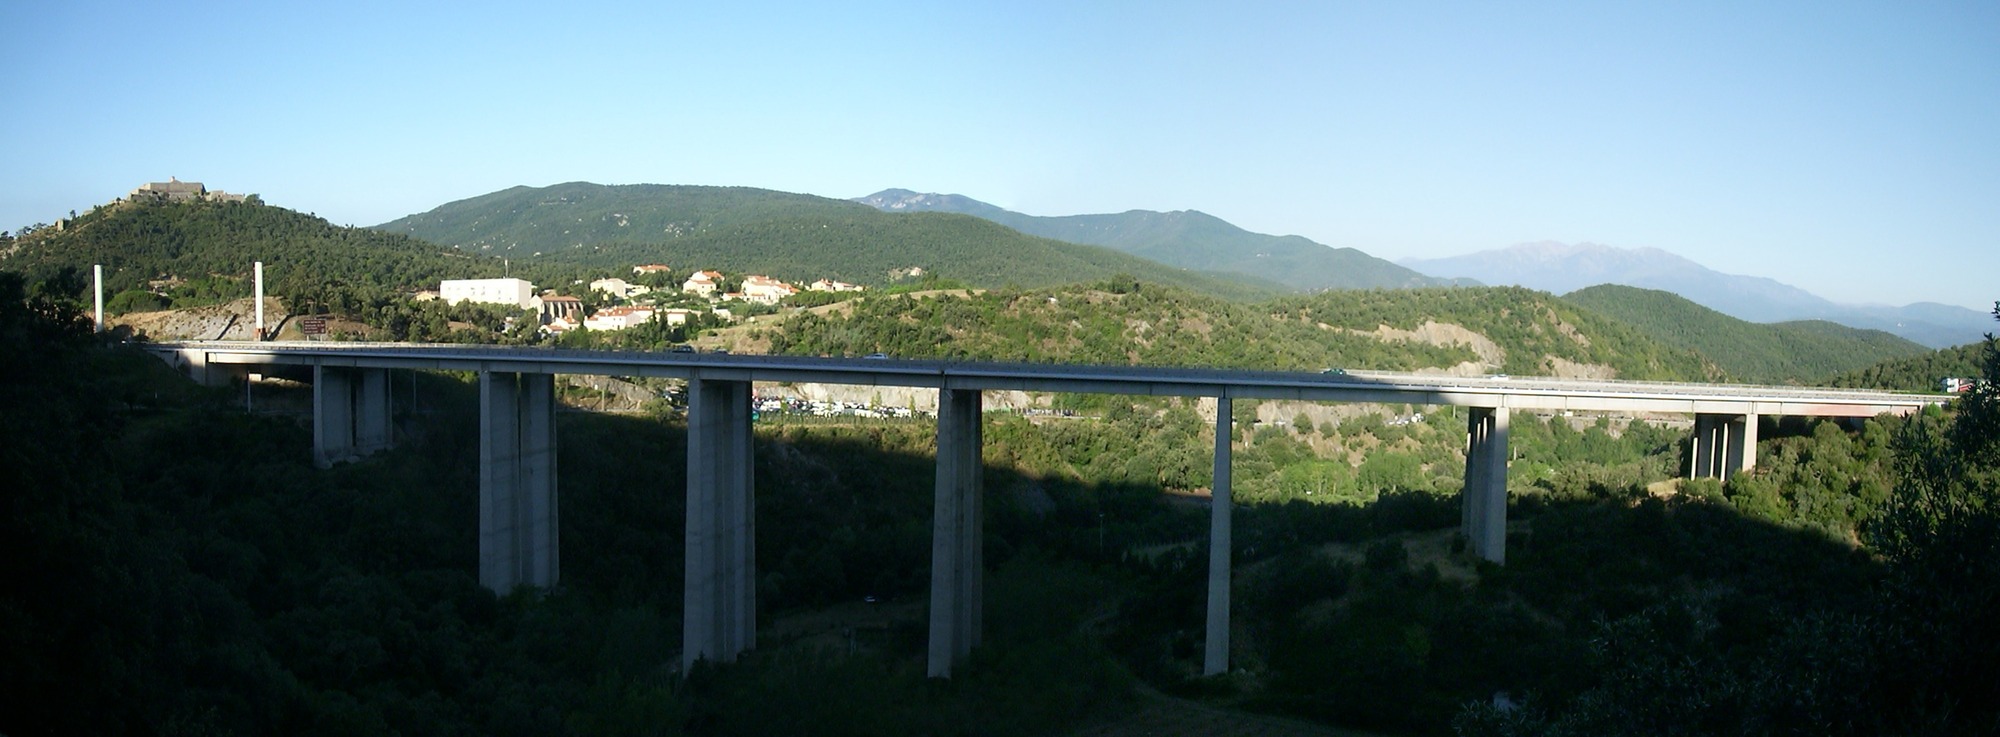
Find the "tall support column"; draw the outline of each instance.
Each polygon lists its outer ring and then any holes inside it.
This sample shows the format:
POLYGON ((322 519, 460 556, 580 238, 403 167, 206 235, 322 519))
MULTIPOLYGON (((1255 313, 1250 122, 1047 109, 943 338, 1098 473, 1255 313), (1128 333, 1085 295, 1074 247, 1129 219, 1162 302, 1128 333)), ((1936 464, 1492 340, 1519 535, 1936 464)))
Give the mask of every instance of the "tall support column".
POLYGON ((1758 416, 1754 412, 1739 415, 1721 414, 1697 414, 1690 450, 1690 478, 1714 478, 1726 481, 1736 473, 1754 468, 1756 460, 1756 446, 1758 435, 1758 416))
POLYGON ((1491 424, 1491 413, 1488 408, 1471 407, 1468 413, 1465 455, 1466 462, 1461 495, 1461 533, 1471 549, 1476 549, 1474 543, 1484 526, 1480 514, 1483 507, 1475 502, 1478 490, 1485 488, 1484 475, 1488 467, 1481 457, 1488 450, 1487 437, 1491 424))
POLYGON ((354 373, 344 369, 319 365, 314 367, 313 399, 314 457, 315 464, 323 469, 355 456, 354 373))
POLYGON ((1724 428, 1720 416, 1709 414, 1697 414, 1690 444, 1690 478, 1708 478, 1717 476, 1718 464, 1718 446, 1724 435, 1724 428))
POLYGON ((1510 428, 1510 410, 1505 407, 1490 408, 1470 407, 1465 480, 1461 495, 1461 525, 1470 551, 1481 558, 1498 564, 1505 562, 1508 445, 1510 428))
POLYGON ((1749 471, 1755 467, 1757 456, 1756 448, 1759 436, 1759 416, 1753 412, 1740 417, 1740 427, 1732 435, 1732 441, 1735 450, 1730 468, 1730 475, 1740 471, 1749 471))
POLYGON ((1227 672, 1229 664, 1231 598, 1233 553, 1232 528, 1231 453, 1233 436, 1232 399, 1226 395, 1218 397, 1211 504, 1210 552, 1204 654, 1204 675, 1217 675, 1227 672))
POLYGON ((754 489, 750 392, 750 382, 707 380, 696 377, 688 381, 689 408, 683 666, 692 667, 697 661, 730 662, 756 645, 756 594, 754 489))
POLYGON ((941 389, 938 404, 937 447, 930 618, 927 675, 947 679, 983 639, 983 466, 982 392, 975 390, 941 389))
POLYGON ((480 378, 481 420, 480 519, 480 583, 504 596, 521 586, 552 587, 559 581, 556 434, 554 422, 553 375, 482 372, 480 378))
POLYGON ((385 450, 393 445, 393 420, 390 389, 390 373, 388 369, 366 369, 358 371, 359 382, 355 385, 354 446, 357 454, 366 455, 385 450))
POLYGON ((394 443, 388 369, 360 369, 320 365, 314 368, 313 396, 314 462, 320 469, 387 449, 394 443))

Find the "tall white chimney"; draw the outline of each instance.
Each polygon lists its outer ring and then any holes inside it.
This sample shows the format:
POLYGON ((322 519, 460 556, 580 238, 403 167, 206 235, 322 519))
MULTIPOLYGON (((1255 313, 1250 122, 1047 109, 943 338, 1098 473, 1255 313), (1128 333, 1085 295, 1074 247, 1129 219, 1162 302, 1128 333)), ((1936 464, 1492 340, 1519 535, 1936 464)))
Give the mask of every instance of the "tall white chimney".
POLYGON ((102 270, 102 264, 93 265, 95 301, 94 315, 96 332, 104 332, 104 304, 102 270))
POLYGON ((254 267, 255 297, 255 316, 256 340, 263 341, 266 337, 265 329, 264 306, 263 265, 261 261, 256 261, 254 267))

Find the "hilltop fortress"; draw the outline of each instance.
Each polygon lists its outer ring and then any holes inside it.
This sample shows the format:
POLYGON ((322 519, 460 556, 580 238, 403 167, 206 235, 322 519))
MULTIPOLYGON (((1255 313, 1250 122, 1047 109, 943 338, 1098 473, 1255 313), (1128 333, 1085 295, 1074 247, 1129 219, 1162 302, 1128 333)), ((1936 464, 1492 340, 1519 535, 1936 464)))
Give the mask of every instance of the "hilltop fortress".
POLYGON ((171 176, 168 182, 154 182, 143 184, 131 192, 126 199, 133 202, 152 201, 196 201, 241 202, 245 201, 246 195, 207 190, 203 184, 198 182, 182 182, 171 176))

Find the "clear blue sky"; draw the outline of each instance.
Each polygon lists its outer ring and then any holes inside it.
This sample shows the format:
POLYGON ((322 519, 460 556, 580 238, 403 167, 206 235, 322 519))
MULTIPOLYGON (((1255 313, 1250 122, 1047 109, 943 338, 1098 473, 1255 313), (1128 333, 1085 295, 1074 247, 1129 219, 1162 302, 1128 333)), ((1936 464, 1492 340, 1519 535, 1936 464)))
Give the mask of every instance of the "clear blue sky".
POLYGON ((1544 239, 1666 249, 1722 271, 1777 278, 1842 302, 1937 301, 1990 310, 2000 286, 2000 2, 1586 3, 681 3, 131 2, 17 0, 1 4, 0 229, 51 221, 172 175, 354 225, 371 225, 505 187, 568 182, 742 185, 847 198, 889 187, 959 193, 1034 215, 1197 208, 1258 232, 1295 234, 1389 258, 1446 256, 1544 239))

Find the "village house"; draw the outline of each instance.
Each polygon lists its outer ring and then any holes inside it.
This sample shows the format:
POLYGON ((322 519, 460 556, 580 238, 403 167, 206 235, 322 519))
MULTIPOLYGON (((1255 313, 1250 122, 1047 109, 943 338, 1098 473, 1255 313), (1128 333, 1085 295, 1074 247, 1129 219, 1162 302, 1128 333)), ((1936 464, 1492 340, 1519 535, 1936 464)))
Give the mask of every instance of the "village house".
POLYGON ((744 278, 742 296, 743 300, 764 304, 776 304, 784 298, 795 294, 799 291, 790 284, 762 275, 749 275, 744 278))
POLYGON ((592 330, 623 330, 645 324, 653 319, 655 312, 654 308, 639 306, 620 306, 603 309, 585 318, 583 325, 592 330))
POLYGON ((660 319, 670 326, 677 326, 684 325, 694 314, 699 314, 697 311, 683 308, 669 308, 658 311, 656 319, 660 319))
POLYGON ((546 333, 554 335, 562 334, 579 328, 581 324, 575 315, 566 315, 551 319, 542 329, 546 333))
POLYGON ((717 290, 723 275, 715 271, 698 271, 691 275, 682 285, 682 291, 699 294, 705 296, 712 296, 717 290))
POLYGON ((671 273, 671 269, 667 265, 653 264, 634 266, 632 272, 634 276, 642 276, 655 273, 664 274, 671 273))
POLYGON ((823 278, 808 285, 808 291, 837 292, 862 291, 866 288, 862 286, 823 278))
POLYGON ((622 279, 614 278, 599 279, 589 283, 589 289, 593 291, 601 291, 621 299, 630 297, 638 293, 648 291, 646 287, 632 284, 622 279))

